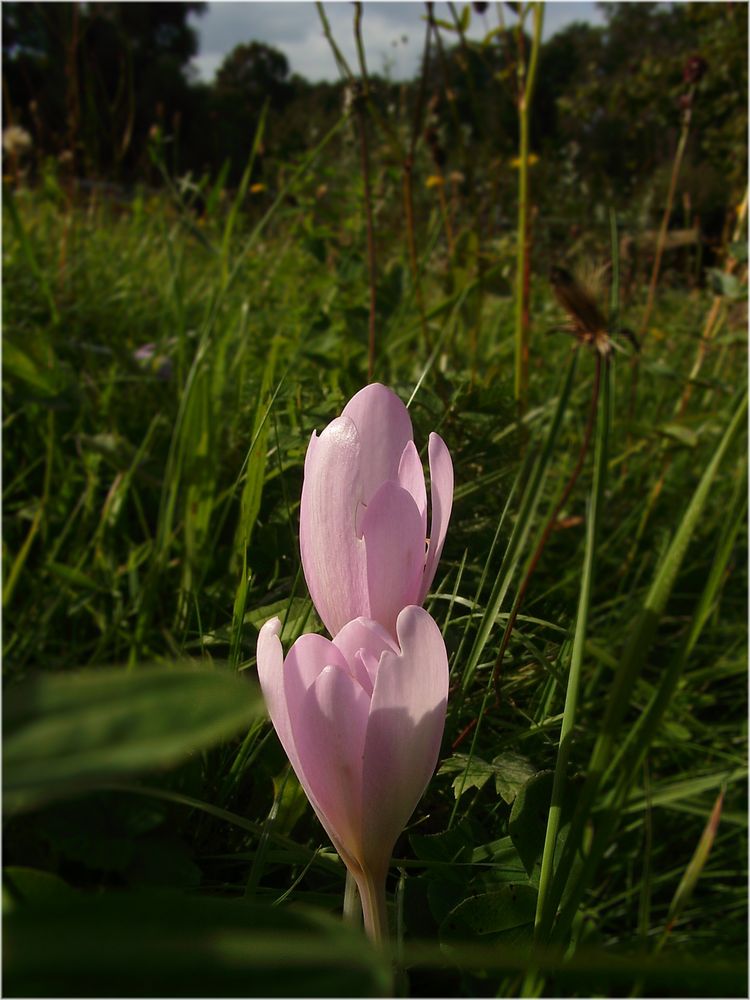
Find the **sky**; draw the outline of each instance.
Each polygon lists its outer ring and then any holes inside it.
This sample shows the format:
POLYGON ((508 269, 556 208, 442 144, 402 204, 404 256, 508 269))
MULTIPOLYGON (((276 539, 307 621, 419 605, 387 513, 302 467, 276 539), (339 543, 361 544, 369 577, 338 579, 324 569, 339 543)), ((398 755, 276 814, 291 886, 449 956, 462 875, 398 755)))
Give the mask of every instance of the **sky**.
MULTIPOLYGON (((193 63, 201 79, 210 81, 224 58, 236 45, 254 40, 261 41, 278 49, 286 55, 292 72, 305 77, 312 82, 337 79, 338 75, 331 50, 323 34, 315 3, 310 0, 274 0, 270 2, 249 2, 212 2, 202 16, 191 16, 190 22, 199 33, 199 52, 193 63)), ((395 80, 413 77, 419 65, 424 39, 424 4, 419 2, 364 0, 362 29, 369 72, 388 75, 395 80)), ((605 18, 595 3, 582 2, 546 2, 545 7, 544 38, 576 20, 601 25, 605 18)), ((350 64, 356 65, 352 26, 352 3, 328 1, 325 6, 334 37, 350 64)), ((481 38, 498 24, 495 3, 490 3, 485 15, 477 15, 473 10, 469 37, 481 38)), ((435 3, 435 16, 440 19, 452 20, 446 3, 435 3)), ((514 23, 514 16, 503 3, 507 23, 514 23)))

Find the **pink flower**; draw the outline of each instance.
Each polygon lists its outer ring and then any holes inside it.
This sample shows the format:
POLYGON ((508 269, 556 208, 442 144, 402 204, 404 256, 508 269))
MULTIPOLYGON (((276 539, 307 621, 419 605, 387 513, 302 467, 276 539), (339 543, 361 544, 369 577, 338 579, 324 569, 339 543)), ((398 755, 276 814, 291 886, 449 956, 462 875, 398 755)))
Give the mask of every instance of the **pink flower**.
POLYGON ((267 622, 260 631, 257 648, 258 674, 270 717, 294 770, 326 832, 357 883, 368 933, 377 941, 386 935, 385 880, 394 843, 413 811, 434 771, 444 726, 448 688, 448 661, 444 643, 437 625, 424 609, 412 605, 401 610, 396 625, 398 644, 378 622, 361 618, 350 621, 331 641, 316 633, 300 636, 284 660, 278 618, 267 622))
POLYGON ((430 433, 431 528, 427 539, 427 501, 424 474, 413 437, 411 421, 406 407, 392 391, 380 384, 369 385, 358 392, 319 436, 314 431, 306 455, 300 515, 300 542, 303 568, 313 603, 331 635, 338 633, 346 623, 360 616, 377 621, 394 636, 397 616, 403 607, 422 604, 435 576, 451 512, 453 491, 453 467, 445 442, 436 433, 430 433))

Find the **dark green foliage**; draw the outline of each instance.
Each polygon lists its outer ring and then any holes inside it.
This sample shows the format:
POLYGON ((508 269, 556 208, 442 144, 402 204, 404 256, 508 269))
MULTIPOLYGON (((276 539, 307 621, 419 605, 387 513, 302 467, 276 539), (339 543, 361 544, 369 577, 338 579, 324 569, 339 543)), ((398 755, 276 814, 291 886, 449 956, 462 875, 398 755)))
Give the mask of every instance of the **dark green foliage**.
MULTIPOLYGON (((629 13, 617 5, 605 29, 574 33, 546 44, 539 82, 531 278, 530 406, 519 433, 511 384, 514 245, 502 226, 515 207, 514 138, 488 135, 497 58, 512 59, 512 38, 494 53, 445 45, 451 87, 460 88, 469 65, 482 100, 459 105, 476 118, 462 152, 447 121, 444 191, 453 240, 450 246, 429 147, 419 140, 413 169, 418 292, 405 239, 403 173, 388 136, 369 119, 377 242, 375 376, 408 400, 419 448, 436 429, 451 448, 457 477, 453 519, 428 607, 444 632, 453 675, 441 765, 395 850, 388 886, 397 990, 406 995, 738 995, 746 984, 746 448, 740 391, 745 381, 746 275, 742 236, 706 267, 693 250, 668 256, 640 361, 640 382, 631 416, 629 347, 616 337, 606 453, 596 430, 597 470, 605 468, 577 699, 562 790, 549 939, 532 943, 546 827, 580 602, 592 494, 594 444, 537 564, 494 684, 493 674, 509 613, 534 548, 576 463, 590 402, 595 359, 557 328, 564 320, 545 277, 550 267, 609 257, 607 207, 595 192, 614 191, 620 222, 639 232, 657 216, 671 95, 684 89, 682 51, 703 53, 710 66, 696 87, 695 116, 717 106, 715 142, 737 153, 725 172, 704 145, 711 124, 702 121, 676 203, 716 170, 721 206, 740 198, 733 165, 744 157, 736 98, 710 90, 738 52, 739 5, 684 5, 629 13), (593 121, 582 110, 603 100, 596 65, 628 104, 617 127, 654 158, 606 165, 605 126, 589 156, 566 151, 560 136, 593 121), (686 896, 684 877, 721 789, 722 811, 708 858, 686 896), (625 56, 640 32, 644 65, 628 76, 625 56), (448 175, 471 159, 475 188, 448 175), (643 203, 619 197, 625 189, 643 192, 643 203)), ((207 151, 213 174, 175 177, 167 126, 150 148, 164 191, 136 187, 127 199, 69 187, 69 174, 42 163, 34 186, 12 177, 4 207, 3 501, 5 724, 5 988, 8 995, 372 995, 391 991, 390 965, 338 919, 345 876, 253 695, 257 630, 279 614, 286 648, 302 631, 321 630, 299 569, 298 508, 306 444, 366 381, 369 288, 359 144, 351 121, 341 122, 341 88, 290 81, 271 53, 238 54, 270 70, 280 89, 237 141, 238 162, 207 151), (306 127, 322 126, 314 147, 306 127)), ((637 329, 645 297, 637 260, 622 269, 621 322, 637 329)), ((412 92, 387 120, 411 128, 412 92)), ((375 82, 375 109, 383 114, 394 92, 375 82)), ((219 96, 188 87, 204 114, 219 96)), ((39 27, 29 14, 5 4, 30 35, 39 27)), ((445 87, 436 61, 429 86, 445 87)), ((171 59, 186 51, 179 31, 171 59)))

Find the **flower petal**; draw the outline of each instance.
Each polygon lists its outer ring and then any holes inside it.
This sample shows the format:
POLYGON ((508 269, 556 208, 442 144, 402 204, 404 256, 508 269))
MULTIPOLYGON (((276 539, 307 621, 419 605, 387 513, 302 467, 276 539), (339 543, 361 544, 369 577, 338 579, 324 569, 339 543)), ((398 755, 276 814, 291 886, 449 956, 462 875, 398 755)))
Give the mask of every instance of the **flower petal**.
POLYGON ((331 665, 347 670, 347 663, 340 651, 330 640, 320 634, 308 633, 299 637, 288 652, 284 665, 285 679, 285 692, 288 704, 296 706, 296 699, 300 699, 315 681, 325 667, 331 665))
POLYGON ((401 609, 418 601, 424 566, 424 540, 421 517, 412 496, 394 481, 387 481, 382 485, 369 504, 362 523, 366 557, 367 586, 369 597, 369 615, 395 634, 396 618, 401 609))
POLYGON ((371 693, 381 655, 385 650, 399 652, 394 640, 386 630, 378 622, 362 618, 357 618, 347 623, 344 627, 333 639, 333 643, 341 652, 346 660, 351 664, 358 652, 364 652, 359 661, 365 666, 370 678, 370 693, 371 693))
POLYGON ((366 692, 346 671, 334 666, 327 666, 306 693, 300 713, 292 718, 294 738, 307 783, 325 818, 325 824, 336 845, 342 844, 347 853, 357 859, 361 857, 362 801, 362 758, 370 701, 366 692))
POLYGON ((440 436, 431 432, 429 440, 429 455, 431 490, 431 528, 424 573, 418 600, 419 605, 423 602, 432 584, 443 547, 452 509, 454 480, 453 467, 449 450, 440 436))
POLYGON ((424 471, 414 441, 409 441, 405 447, 401 457, 398 473, 399 484, 411 494, 421 515, 423 527, 423 534, 426 534, 427 512, 427 502, 424 471))
POLYGON ((396 394, 379 382, 365 387, 353 396, 342 412, 342 417, 347 417, 353 421, 357 429, 364 459, 361 469, 361 479, 363 490, 362 501, 367 505, 384 480, 398 480, 399 465, 405 446, 413 437, 411 421, 406 407, 396 394))
POLYGON ((296 755, 284 688, 284 664, 283 651, 279 636, 281 629, 281 622, 277 617, 265 623, 260 630, 257 642, 257 662, 258 676, 266 705, 272 722, 283 748, 296 771, 296 755))
POLYGON ((364 548, 355 531, 355 519, 358 506, 362 498, 362 486, 360 478, 361 445, 357 429, 351 419, 342 416, 331 422, 316 440, 312 450, 308 449, 300 510, 300 545, 303 568, 311 597, 318 613, 332 636, 348 621, 366 611, 368 606, 364 548))
POLYGON ((421 608, 413 606, 404 609, 398 617, 397 628, 401 654, 386 652, 382 657, 372 697, 364 749, 363 774, 363 858, 366 865, 377 869, 387 865, 395 841, 410 817, 433 773, 437 759, 444 726, 448 689, 448 664, 446 650, 439 628, 429 614, 421 608))

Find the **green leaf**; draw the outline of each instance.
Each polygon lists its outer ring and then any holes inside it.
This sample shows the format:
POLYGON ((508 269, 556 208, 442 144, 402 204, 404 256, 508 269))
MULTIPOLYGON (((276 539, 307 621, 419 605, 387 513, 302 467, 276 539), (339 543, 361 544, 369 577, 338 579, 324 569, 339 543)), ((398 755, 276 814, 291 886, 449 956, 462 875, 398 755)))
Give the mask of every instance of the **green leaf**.
POLYGON ((524 785, 535 773, 535 769, 528 759, 520 755, 512 753, 505 753, 493 758, 492 765, 495 776, 495 786, 497 792, 507 804, 512 804, 516 798, 519 791, 524 785))
POLYGON ((8 996, 132 996, 250 996, 273 997, 306 996, 389 996, 390 970, 386 960, 367 943, 361 932, 323 914, 225 899, 144 890, 138 893, 110 892, 97 896, 83 894, 67 899, 49 899, 42 905, 20 906, 4 920, 5 952, 4 989, 8 996))
POLYGON ((532 886, 521 884, 508 884, 495 891, 474 896, 465 900, 452 910, 442 923, 440 929, 441 943, 445 944, 464 939, 476 940, 477 938, 499 942, 530 943, 536 904, 536 891, 532 886))
POLYGON ((691 429, 679 423, 667 423, 656 429, 657 433, 673 440, 687 447, 695 448, 699 442, 699 438, 697 433, 691 429))
POLYGON ((471 858, 471 840, 463 826, 458 826, 436 834, 427 835, 414 833, 409 835, 409 842, 416 857, 423 861, 430 863, 443 863, 450 866, 456 862, 467 861, 471 858))
POLYGON ((743 298, 745 294, 744 290, 737 276, 717 268, 708 268, 706 272, 709 278, 709 283, 714 293, 735 300, 743 298))
POLYGON ((492 775, 492 766, 482 759, 465 754, 457 754, 444 761, 437 774, 453 773, 458 772, 452 783, 454 794, 457 799, 464 792, 472 788, 482 789, 492 775))
POLYGON ((511 839, 528 873, 530 874, 543 849, 554 775, 552 771, 542 771, 532 777, 519 791, 512 808, 508 826, 511 839))
POLYGON ((49 872, 18 866, 3 868, 3 912, 4 916, 21 906, 26 902, 37 902, 43 905, 49 900, 76 893, 62 878, 49 872))
POLYGON ((3 343, 3 376, 22 384, 33 396, 44 399, 54 398, 62 394, 70 383, 68 372, 56 356, 46 336, 40 333, 22 347, 6 337, 3 343))
POLYGON ((282 623, 280 638, 283 644, 292 643, 303 631, 310 632, 318 631, 322 628, 322 624, 314 610, 311 601, 306 598, 291 598, 248 611, 244 617, 244 623, 254 626, 258 631, 266 621, 274 617, 278 617, 282 623))
POLYGON ((524 757, 511 753, 505 753, 495 757, 491 763, 474 756, 463 754, 456 754, 443 762, 437 774, 458 772, 452 783, 456 799, 464 792, 473 787, 480 789, 493 777, 496 791, 508 805, 513 802, 519 789, 535 772, 533 765, 524 757))
POLYGON ((45 674, 8 692, 3 704, 5 781, 4 806, 11 811, 26 809, 150 768, 161 768, 177 764, 190 753, 202 750, 246 727, 262 710, 262 700, 256 688, 245 680, 223 672, 184 666, 172 668, 147 668, 134 672, 110 668, 59 676, 45 674))

